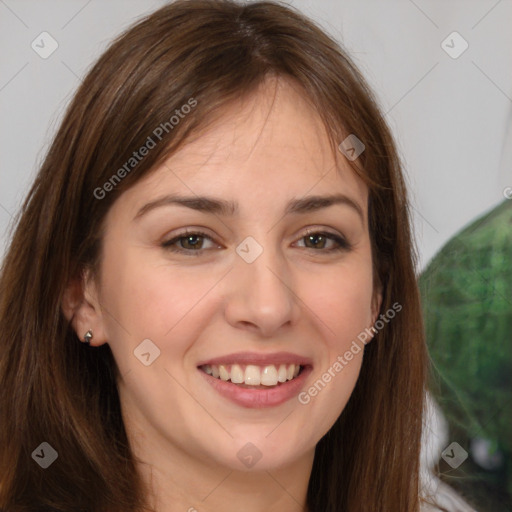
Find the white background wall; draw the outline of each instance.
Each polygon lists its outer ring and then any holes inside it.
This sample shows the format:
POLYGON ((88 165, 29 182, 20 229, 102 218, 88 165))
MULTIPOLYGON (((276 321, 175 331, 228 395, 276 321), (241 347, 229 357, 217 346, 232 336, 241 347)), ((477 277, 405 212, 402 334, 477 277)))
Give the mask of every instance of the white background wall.
MULTIPOLYGON (((504 199, 504 189, 512 185, 512 0, 506 0, 435 0, 293 0, 292 4, 317 21, 350 51, 374 88, 398 141, 411 188, 416 235, 422 266, 463 226, 504 199), (470 46, 458 59, 451 58, 440 45, 453 31, 458 31, 470 46)), ((0 256, 4 251, 7 240, 6 231, 33 179, 67 103, 86 71, 112 38, 137 19, 167 2, 152 0, 0 0, 0 256), (48 59, 42 59, 31 47, 32 41, 43 31, 48 31, 60 46, 48 59)), ((459 42, 448 40, 447 44, 460 48, 459 42)))

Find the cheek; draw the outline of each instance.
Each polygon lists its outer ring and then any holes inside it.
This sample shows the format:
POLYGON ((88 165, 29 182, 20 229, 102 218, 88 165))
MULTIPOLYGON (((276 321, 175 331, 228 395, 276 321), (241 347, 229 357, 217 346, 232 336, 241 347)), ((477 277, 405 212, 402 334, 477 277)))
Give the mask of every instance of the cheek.
POLYGON ((311 418, 316 418, 316 422, 311 422, 312 435, 327 432, 345 408, 358 379, 363 358, 364 346, 358 337, 367 328, 371 326, 372 282, 371 261, 366 259, 352 261, 357 263, 339 267, 320 278, 308 279, 309 286, 304 285, 306 304, 311 311, 310 318, 315 319, 316 331, 321 333, 320 337, 323 343, 322 357, 316 366, 308 387, 299 396, 299 402, 304 406, 311 418))
POLYGON ((103 271, 103 302, 105 313, 104 318, 108 334, 108 341, 114 351, 119 352, 128 350, 129 354, 145 339, 150 339, 163 351, 170 351, 175 357, 178 352, 186 350, 187 340, 193 339, 203 329, 208 317, 204 309, 209 303, 207 295, 215 282, 213 274, 200 272, 195 269, 183 270, 173 266, 149 263, 143 252, 133 251, 105 251, 103 271), (202 313, 199 319, 197 311, 202 313))
POLYGON ((309 315, 312 319, 316 318, 318 327, 324 334, 323 338, 328 345, 329 351, 344 352, 354 338, 371 325, 372 317, 371 313, 373 289, 372 283, 371 262, 365 263, 361 260, 360 264, 343 266, 333 270, 313 277, 309 276, 302 286, 305 306, 314 314, 309 315))

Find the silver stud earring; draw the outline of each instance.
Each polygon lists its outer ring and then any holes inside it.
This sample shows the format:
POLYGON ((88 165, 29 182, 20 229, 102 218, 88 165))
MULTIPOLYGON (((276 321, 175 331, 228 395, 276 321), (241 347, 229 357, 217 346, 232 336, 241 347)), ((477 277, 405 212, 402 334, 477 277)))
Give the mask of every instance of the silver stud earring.
POLYGON ((92 330, 89 330, 85 333, 83 342, 88 345, 89 345, 93 336, 92 330))

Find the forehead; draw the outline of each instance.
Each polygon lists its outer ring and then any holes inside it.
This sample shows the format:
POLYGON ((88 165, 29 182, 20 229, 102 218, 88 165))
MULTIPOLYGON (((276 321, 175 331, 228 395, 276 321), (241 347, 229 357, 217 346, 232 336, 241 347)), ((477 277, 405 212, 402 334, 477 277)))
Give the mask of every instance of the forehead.
POLYGON ((332 194, 338 192, 349 195, 359 202, 366 216, 367 187, 350 167, 341 152, 333 154, 326 130, 319 115, 309 103, 302 92, 290 81, 280 78, 264 82, 258 90, 246 98, 233 102, 222 110, 218 118, 205 129, 191 138, 181 149, 169 157, 167 161, 152 173, 124 193, 126 202, 134 210, 145 200, 170 192, 201 196, 209 195, 237 201, 242 211, 245 203, 248 207, 272 208, 274 204, 309 195, 332 194))

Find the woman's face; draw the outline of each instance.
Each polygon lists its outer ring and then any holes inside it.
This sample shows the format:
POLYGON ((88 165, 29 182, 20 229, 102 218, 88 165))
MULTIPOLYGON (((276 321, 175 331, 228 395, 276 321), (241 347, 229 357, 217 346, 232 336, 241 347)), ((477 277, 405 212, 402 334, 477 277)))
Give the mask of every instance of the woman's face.
POLYGON ((130 436, 155 458, 177 455, 235 469, 268 469, 284 466, 310 453, 342 412, 358 379, 363 351, 356 352, 353 342, 375 319, 380 298, 373 294, 372 262, 367 217, 367 188, 348 166, 342 154, 333 157, 320 118, 289 83, 279 79, 277 90, 269 81, 255 96, 224 111, 222 119, 171 157, 162 166, 121 195, 106 217, 99 288, 92 292, 101 308, 94 329, 96 343, 109 342, 120 371, 119 390, 124 420, 130 436), (338 197, 339 201, 311 200, 312 196, 320 198, 338 197))

